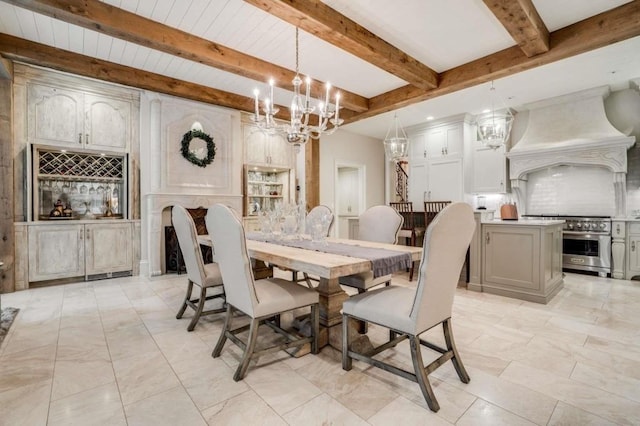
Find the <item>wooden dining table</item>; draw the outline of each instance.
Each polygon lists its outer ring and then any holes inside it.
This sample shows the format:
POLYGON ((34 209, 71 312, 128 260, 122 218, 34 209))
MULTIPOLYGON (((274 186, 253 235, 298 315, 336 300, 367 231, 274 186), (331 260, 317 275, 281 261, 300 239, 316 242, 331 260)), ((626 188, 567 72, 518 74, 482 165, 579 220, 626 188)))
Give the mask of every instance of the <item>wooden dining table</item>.
MULTIPOLYGON (((341 312, 342 304, 349 296, 338 283, 340 277, 372 270, 372 262, 366 259, 282 245, 275 243, 247 239, 246 243, 248 252, 250 257, 273 265, 302 272, 319 277, 319 284, 316 288, 320 297, 320 337, 319 341, 320 347, 330 345, 335 348, 341 350, 342 346, 342 317, 341 312)), ((332 242, 364 247, 376 248, 410 254, 413 261, 421 260, 422 248, 409 246, 371 242, 358 240, 327 238, 327 242, 332 242)), ((365 349, 371 346, 366 335, 353 335, 354 347, 365 349)), ((208 235, 201 235, 197 237, 202 245, 212 245, 211 240, 208 235)), ((349 327, 356 333, 356 327, 349 327)))

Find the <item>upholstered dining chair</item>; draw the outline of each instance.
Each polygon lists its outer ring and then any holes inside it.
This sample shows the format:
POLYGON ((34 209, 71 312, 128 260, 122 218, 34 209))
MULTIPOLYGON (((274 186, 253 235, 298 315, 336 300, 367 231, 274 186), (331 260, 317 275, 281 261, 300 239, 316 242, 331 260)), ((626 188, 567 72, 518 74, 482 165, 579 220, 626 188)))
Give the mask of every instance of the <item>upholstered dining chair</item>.
MULTIPOLYGON (((416 226, 413 211, 413 202, 390 202, 389 205, 396 210, 399 214, 403 216, 404 222, 398 234, 398 238, 405 238, 407 245, 416 246, 419 240, 424 234, 426 228, 416 226)), ((409 281, 413 281, 415 261, 413 262, 409 272, 409 281)))
POLYGON ((177 205, 172 208, 172 221, 185 264, 188 281, 187 291, 182 305, 175 318, 181 319, 187 307, 194 309, 195 313, 187 328, 188 332, 193 330, 201 316, 225 311, 224 306, 204 311, 205 301, 213 299, 220 299, 224 302, 224 293, 221 273, 216 263, 205 264, 197 237, 197 231, 195 223, 192 217, 184 207, 177 205), (194 284, 200 288, 200 297, 192 300, 192 295, 194 284))
MULTIPOLYGON (((378 205, 370 208, 361 214, 359 218, 358 239, 360 240, 393 244, 397 243, 398 235, 403 223, 403 218, 396 210, 389 206, 383 205, 378 205)), ((385 283, 388 285, 391 280, 391 274, 375 278, 372 271, 368 271, 339 278, 339 284, 355 288, 361 293, 365 292, 370 288, 385 283)))
POLYGON ((424 221, 425 227, 428 227, 437 214, 448 205, 451 204, 451 201, 424 201, 424 221))
POLYGON ((233 377, 235 381, 243 380, 251 359, 266 353, 311 343, 311 353, 318 354, 319 310, 319 296, 316 291, 282 279, 270 278, 255 281, 246 245, 245 233, 240 219, 233 210, 221 204, 216 204, 209 208, 206 218, 206 223, 210 233, 214 249, 214 258, 220 267, 225 288, 227 308, 224 326, 211 356, 219 357, 227 338, 244 350, 242 358, 233 377), (280 314, 296 309, 311 307, 311 337, 297 338, 279 327, 278 320, 280 314), (286 338, 286 342, 256 351, 256 343, 259 326, 265 324, 286 338), (232 330, 231 324, 234 311, 239 311, 250 317, 250 324, 232 330), (246 343, 236 336, 249 328, 249 334, 246 343))
MULTIPOLYGON (((318 223, 322 223, 323 227, 321 234, 325 236, 329 236, 334 220, 334 215, 330 208, 324 205, 319 205, 312 208, 307 215, 305 219, 305 230, 308 235, 312 232, 312 226, 318 223)), ((292 278, 294 282, 305 282, 309 288, 314 288, 312 281, 318 281, 317 279, 309 277, 307 273, 303 271, 303 278, 298 279, 298 271, 292 270, 292 278)))
POLYGON ((344 370, 351 370, 353 359, 362 361, 418 383, 429 408, 433 411, 439 411, 439 405, 429 382, 428 375, 447 361, 451 360, 461 381, 467 384, 470 379, 463 365, 454 343, 451 322, 452 306, 459 275, 474 231, 475 225, 472 209, 467 203, 454 203, 442 210, 427 230, 418 277, 417 288, 391 286, 373 290, 347 299, 343 304, 343 338, 342 365, 344 370), (364 355, 351 349, 348 328, 350 318, 377 324, 390 330, 393 338, 364 355), (372 357, 408 338, 410 342, 410 348, 414 371, 410 372, 372 357), (443 328, 445 348, 421 339, 419 335, 440 324, 443 328), (421 345, 442 354, 425 367, 421 354, 421 345))

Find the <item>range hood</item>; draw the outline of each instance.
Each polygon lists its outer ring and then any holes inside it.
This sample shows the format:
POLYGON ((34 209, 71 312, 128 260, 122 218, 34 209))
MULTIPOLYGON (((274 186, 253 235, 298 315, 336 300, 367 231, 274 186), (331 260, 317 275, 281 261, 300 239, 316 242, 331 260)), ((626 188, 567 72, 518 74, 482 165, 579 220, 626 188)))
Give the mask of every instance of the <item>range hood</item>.
POLYGON ((527 174, 544 168, 561 165, 571 165, 603 167, 613 172, 613 181, 616 203, 616 217, 625 215, 626 195, 627 151, 635 142, 635 137, 625 135, 614 127, 607 118, 604 107, 604 99, 611 93, 607 85, 530 104, 524 107, 529 110, 529 119, 527 127, 522 137, 507 154, 510 161, 509 169, 511 184, 521 206, 525 206, 527 174))

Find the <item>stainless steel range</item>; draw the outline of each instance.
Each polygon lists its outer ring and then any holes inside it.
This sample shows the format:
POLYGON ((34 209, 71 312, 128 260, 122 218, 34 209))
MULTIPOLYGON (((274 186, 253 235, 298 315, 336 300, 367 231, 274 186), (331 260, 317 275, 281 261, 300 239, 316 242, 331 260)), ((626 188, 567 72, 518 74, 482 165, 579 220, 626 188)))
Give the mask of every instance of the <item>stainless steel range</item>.
POLYGON ((611 274, 611 218, 599 216, 583 217, 552 215, 525 215, 524 218, 550 219, 565 220, 563 231, 563 269, 594 272, 603 277, 611 274))

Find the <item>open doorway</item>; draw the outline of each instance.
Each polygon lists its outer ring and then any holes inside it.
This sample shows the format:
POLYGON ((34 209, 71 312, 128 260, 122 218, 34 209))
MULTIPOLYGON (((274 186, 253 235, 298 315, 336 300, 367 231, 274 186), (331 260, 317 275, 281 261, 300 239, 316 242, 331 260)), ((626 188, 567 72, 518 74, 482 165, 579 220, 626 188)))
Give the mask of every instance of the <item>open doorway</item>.
POLYGON ((336 218, 335 223, 335 235, 340 238, 349 238, 349 219, 358 217, 363 211, 366 204, 365 193, 366 189, 365 172, 365 166, 360 164, 336 162, 335 175, 335 212, 336 218))

